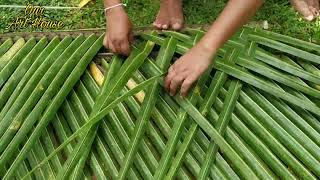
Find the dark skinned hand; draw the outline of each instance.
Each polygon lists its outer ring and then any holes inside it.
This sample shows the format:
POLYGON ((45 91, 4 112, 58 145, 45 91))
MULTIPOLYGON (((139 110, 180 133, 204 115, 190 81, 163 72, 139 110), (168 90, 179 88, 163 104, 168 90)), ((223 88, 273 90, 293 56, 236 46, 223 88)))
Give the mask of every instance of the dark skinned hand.
POLYGON ((125 11, 122 7, 116 7, 116 8, 108 10, 107 13, 107 29, 103 43, 106 48, 117 54, 125 55, 129 55, 131 51, 130 48, 130 43, 132 42, 133 38, 132 29, 132 25, 125 11))

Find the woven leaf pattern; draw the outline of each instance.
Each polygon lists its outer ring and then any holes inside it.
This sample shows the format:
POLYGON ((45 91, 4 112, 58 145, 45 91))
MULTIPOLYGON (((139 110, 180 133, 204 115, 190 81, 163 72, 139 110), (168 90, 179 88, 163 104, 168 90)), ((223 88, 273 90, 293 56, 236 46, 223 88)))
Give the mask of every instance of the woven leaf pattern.
POLYGON ((183 98, 178 95, 171 97, 163 89, 163 77, 170 64, 190 49, 206 33, 199 29, 188 29, 183 33, 167 31, 160 34, 152 32, 139 35, 137 43, 133 45, 133 51, 129 57, 114 56, 110 59, 98 58, 89 64, 102 46, 102 36, 52 38, 49 42, 45 37, 38 41, 32 38, 20 45, 18 50, 10 50, 16 44, 11 40, 4 41, 0 48, 1 55, 6 59, 0 72, 1 87, 0 96, 0 175, 1 179, 138 179, 320 179, 320 46, 274 33, 244 27, 230 39, 217 53, 210 68, 197 82, 187 98, 183 98), (9 56, 10 51, 15 53, 9 56))

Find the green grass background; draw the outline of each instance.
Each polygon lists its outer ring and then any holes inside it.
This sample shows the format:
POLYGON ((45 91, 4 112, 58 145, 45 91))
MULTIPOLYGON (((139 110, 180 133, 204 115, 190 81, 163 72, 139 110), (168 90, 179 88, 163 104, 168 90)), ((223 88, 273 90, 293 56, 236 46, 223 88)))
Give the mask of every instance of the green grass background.
MULTIPOLYGON (((310 23, 303 20, 292 8, 287 0, 266 0, 266 2, 253 19, 254 21, 261 22, 266 20, 269 24, 269 30, 309 41, 320 42, 320 21, 318 20, 310 23)), ((93 1, 80 10, 45 10, 45 18, 56 20, 62 20, 65 25, 64 29, 100 28, 105 26, 105 20, 102 0, 97 1, 93 1)), ((205 24, 212 23, 219 14, 227 1, 225 0, 184 0, 184 11, 186 24, 205 24)), ((132 21, 136 27, 141 26, 149 26, 153 21, 159 8, 159 0, 129 0, 127 8, 128 13, 132 21)), ((23 9, 0 9, 0 32, 9 32, 6 28, 10 22, 12 22, 16 16, 23 16, 23 9)), ((68 0, 64 1, 58 0, 38 0, 30 2, 34 5, 55 6, 77 6, 80 1, 78 0, 68 0)), ((18 0, 0 0, 0 5, 7 4, 26 5, 26 1, 18 0)), ((41 29, 32 29, 20 29, 16 31, 38 31, 41 29)))

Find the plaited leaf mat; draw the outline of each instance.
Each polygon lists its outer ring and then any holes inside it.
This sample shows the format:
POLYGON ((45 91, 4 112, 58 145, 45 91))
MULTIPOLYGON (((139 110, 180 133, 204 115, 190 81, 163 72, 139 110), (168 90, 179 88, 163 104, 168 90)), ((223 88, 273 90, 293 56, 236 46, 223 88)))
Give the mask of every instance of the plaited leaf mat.
MULTIPOLYGON (((274 33, 245 28, 232 37, 219 51, 214 59, 212 67, 200 78, 187 98, 178 96, 171 97, 163 89, 163 78, 169 66, 189 49, 203 36, 204 32, 198 29, 190 29, 186 32, 145 33, 139 36, 129 57, 116 56, 89 63, 102 46, 101 37, 55 38, 49 42, 45 38, 33 43, 28 40, 18 52, 20 61, 15 60, 10 67, 11 60, 5 65, 3 70, 10 69, 8 78, 0 73, 4 82, 0 94, 1 101, 0 124, 0 170, 1 179, 181 179, 320 179, 320 57, 320 46, 274 33), (30 43, 32 48, 25 48, 30 43)), ((15 42, 5 42, 4 49, 8 50, 15 42)))

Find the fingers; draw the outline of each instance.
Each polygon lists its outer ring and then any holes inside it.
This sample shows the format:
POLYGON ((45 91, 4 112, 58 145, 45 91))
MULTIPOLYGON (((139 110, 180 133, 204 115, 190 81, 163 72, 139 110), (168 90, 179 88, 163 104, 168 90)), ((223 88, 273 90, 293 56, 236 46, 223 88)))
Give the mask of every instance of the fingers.
POLYGON ((127 55, 127 57, 130 53, 130 47, 128 39, 127 41, 123 42, 120 44, 120 49, 122 50, 120 50, 123 55, 127 55))
POLYGON ((114 46, 114 42, 113 44, 108 38, 108 47, 112 52, 116 53, 116 50, 114 46))
POLYGON ((122 54, 121 49, 121 42, 117 40, 113 40, 112 42, 113 48, 114 46, 115 51, 112 51, 118 54, 122 54))
POLYGON ((124 39, 125 38, 119 39, 112 39, 106 35, 103 43, 106 48, 111 50, 112 52, 123 55, 129 55, 131 51, 130 48, 130 44, 132 40, 133 42, 133 37, 131 34, 129 37, 124 39))
POLYGON ((197 80, 197 76, 194 74, 186 72, 188 71, 182 72, 177 72, 174 68, 174 66, 171 66, 168 72, 168 75, 166 76, 164 85, 167 92, 172 96, 176 95, 177 92, 179 88, 182 96, 186 97, 190 88, 192 87, 193 83, 197 80))
POLYGON ((179 91, 181 91, 181 95, 184 97, 186 97, 191 87, 196 80, 197 82, 197 77, 195 76, 190 76, 184 80, 181 86, 181 90, 179 91))
POLYGON ((170 86, 172 78, 176 75, 175 74, 174 67, 172 66, 168 69, 168 73, 165 79, 164 86, 166 91, 169 92, 170 90, 170 86))
POLYGON ((178 88, 178 86, 179 88, 182 83, 184 79, 184 77, 180 75, 181 76, 175 76, 171 79, 170 86, 170 90, 169 88, 170 92, 171 97, 172 96, 176 95, 176 93, 178 88))

